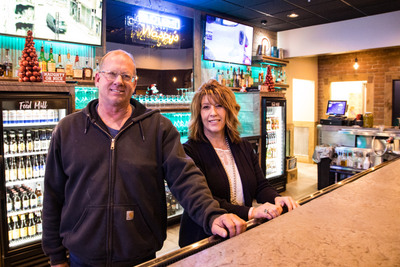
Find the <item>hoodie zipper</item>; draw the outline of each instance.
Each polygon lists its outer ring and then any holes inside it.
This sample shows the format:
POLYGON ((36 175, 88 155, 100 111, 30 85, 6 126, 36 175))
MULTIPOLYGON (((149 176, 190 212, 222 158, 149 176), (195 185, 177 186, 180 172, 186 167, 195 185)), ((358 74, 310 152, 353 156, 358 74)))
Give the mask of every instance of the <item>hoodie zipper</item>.
POLYGON ((121 129, 115 137, 113 137, 96 122, 93 122, 98 128, 111 138, 110 153, 111 151, 110 158, 110 166, 109 189, 109 194, 107 212, 109 214, 107 222, 108 225, 107 230, 108 241, 107 244, 107 261, 106 266, 112 266, 112 238, 113 238, 111 229, 113 224, 113 218, 114 198, 114 187, 115 183, 114 181, 116 177, 114 176, 115 162, 115 144, 118 136, 130 126, 134 123, 131 122, 121 129))

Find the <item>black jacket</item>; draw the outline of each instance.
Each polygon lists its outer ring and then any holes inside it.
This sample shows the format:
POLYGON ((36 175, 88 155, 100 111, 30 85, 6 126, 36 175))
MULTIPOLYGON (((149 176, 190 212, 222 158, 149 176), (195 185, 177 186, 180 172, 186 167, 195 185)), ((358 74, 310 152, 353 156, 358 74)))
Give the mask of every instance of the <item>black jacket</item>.
MULTIPOLYGON (((274 198, 280 195, 270 184, 263 174, 258 162, 258 158, 248 141, 242 139, 241 143, 237 144, 229 142, 234 159, 239 171, 242 183, 245 205, 243 206, 230 204, 230 190, 228 177, 220 160, 212 145, 208 142, 198 142, 191 140, 187 141, 184 145, 185 152, 191 157, 206 177, 210 189, 214 197, 220 204, 221 208, 226 209, 229 213, 233 213, 247 221, 248 219, 248 213, 254 199, 259 203, 264 203, 266 202, 275 203, 274 198)), ((202 228, 191 219, 186 211, 182 216, 180 230, 179 245, 182 247, 198 241, 209 236, 202 228)))
POLYGON ((213 200, 203 175, 183 150, 178 132, 171 122, 155 110, 148 109, 132 98, 131 103, 135 108, 132 115, 114 138, 108 132, 107 128, 98 116, 96 110, 97 100, 91 101, 84 110, 70 115, 61 120, 53 132, 46 165, 43 216, 43 250, 50 256, 52 264, 64 262, 67 249, 85 263, 95 266, 131 266, 152 255, 161 248, 166 237, 167 215, 164 179, 166 180, 171 191, 182 205, 209 234, 212 221, 217 215, 227 212, 219 208, 218 202, 213 200))

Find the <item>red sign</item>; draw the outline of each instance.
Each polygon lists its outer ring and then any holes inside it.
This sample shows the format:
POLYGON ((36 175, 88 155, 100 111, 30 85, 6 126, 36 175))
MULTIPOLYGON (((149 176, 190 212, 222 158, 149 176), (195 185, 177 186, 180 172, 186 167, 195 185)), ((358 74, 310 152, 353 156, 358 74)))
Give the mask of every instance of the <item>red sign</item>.
POLYGON ((46 83, 65 83, 66 81, 66 77, 65 73, 59 72, 43 72, 42 74, 43 82, 46 83))

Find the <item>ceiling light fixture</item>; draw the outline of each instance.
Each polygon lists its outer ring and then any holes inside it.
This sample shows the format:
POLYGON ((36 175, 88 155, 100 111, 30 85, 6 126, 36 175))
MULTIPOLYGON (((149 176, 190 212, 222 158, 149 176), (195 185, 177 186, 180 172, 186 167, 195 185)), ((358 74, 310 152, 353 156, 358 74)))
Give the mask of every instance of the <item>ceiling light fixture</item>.
POLYGON ((353 66, 356 71, 359 67, 358 61, 356 57, 355 59, 355 62, 353 66))
POLYGON ((288 15, 287 16, 287 17, 292 18, 297 18, 299 15, 293 12, 294 13, 292 13, 288 15))
POLYGON ((265 26, 266 24, 267 26, 267 20, 261 20, 261 24, 265 26))

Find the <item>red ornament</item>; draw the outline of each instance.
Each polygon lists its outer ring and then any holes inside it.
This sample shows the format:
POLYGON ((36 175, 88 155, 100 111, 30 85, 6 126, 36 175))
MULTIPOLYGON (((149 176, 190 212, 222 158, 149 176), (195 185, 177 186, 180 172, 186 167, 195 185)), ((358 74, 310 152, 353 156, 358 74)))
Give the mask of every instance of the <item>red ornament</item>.
POLYGON ((31 30, 30 29, 27 33, 25 44, 22 55, 20 63, 20 67, 18 76, 20 77, 19 80, 21 82, 40 82, 42 78, 38 76, 36 72, 40 70, 39 66, 39 62, 37 60, 37 56, 36 49, 35 49, 31 30))

